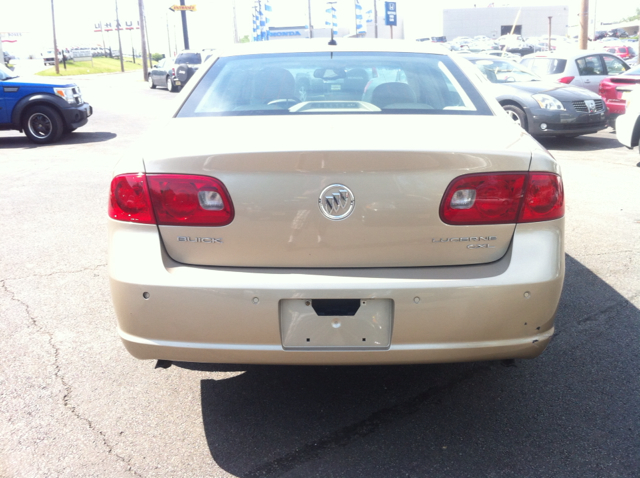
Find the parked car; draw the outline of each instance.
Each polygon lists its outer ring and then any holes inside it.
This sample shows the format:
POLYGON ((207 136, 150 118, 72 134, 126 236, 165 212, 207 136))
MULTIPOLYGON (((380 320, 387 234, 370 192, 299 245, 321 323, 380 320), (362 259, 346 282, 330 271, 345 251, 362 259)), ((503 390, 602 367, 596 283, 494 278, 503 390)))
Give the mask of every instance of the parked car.
POLYGON ((175 92, 179 91, 179 81, 177 81, 175 74, 175 63, 173 58, 164 58, 154 65, 149 71, 147 78, 149 86, 153 89, 159 86, 167 88, 171 92, 175 92))
POLYGON ((486 50, 478 53, 478 55, 482 56, 486 56, 499 57, 512 60, 517 61, 521 58, 519 55, 506 52, 507 51, 497 50, 486 50))
POLYGON ((629 36, 627 32, 624 29, 620 28, 615 28, 607 32, 607 34, 610 37, 622 38, 626 38, 629 36))
POLYGON ((558 52, 541 52, 523 57, 520 63, 530 70, 544 79, 556 81, 586 88, 598 94, 600 82, 606 77, 621 74, 630 68, 624 61, 612 54, 589 50, 581 50, 573 52, 562 51, 558 52))
POLYGON ((464 57, 472 62, 493 85, 492 89, 496 98, 514 122, 534 136, 549 136, 572 137, 596 132, 607 127, 606 107, 603 100, 596 94, 583 88, 546 81, 515 62, 500 58, 473 56, 468 55, 464 57))
POLYGON ((625 113, 618 118, 616 122, 616 133, 618 141, 627 147, 631 149, 639 144, 640 136, 640 89, 637 88, 627 95, 626 100, 626 108, 625 113))
POLYGON ((119 334, 129 352, 138 358, 196 362, 282 364, 373 364, 465 361, 536 357, 550 341, 564 276, 564 197, 559 165, 538 142, 511 122, 466 61, 428 43, 340 38, 334 47, 325 39, 236 45, 219 52, 215 62, 206 62, 182 92, 180 105, 141 147, 144 154, 121 161, 114 170, 109 207, 109 275, 119 334), (166 137, 186 139, 166 142, 166 137))
POLYGON ((636 52, 632 47, 628 46, 613 46, 611 47, 607 47, 607 52, 617 56, 625 60, 626 61, 631 59, 636 56, 636 52))
POLYGON ((199 51, 195 51, 185 50, 177 55, 174 61, 175 74, 176 82, 179 87, 183 87, 199 68, 204 59, 203 54, 199 51))
POLYGON ((636 66, 619 75, 606 78, 600 83, 599 94, 604 100, 610 112, 610 116, 609 123, 615 128, 616 119, 621 115, 625 114, 626 106, 626 101, 633 90, 640 88, 640 66, 636 66))
POLYGON ((598 40, 600 40, 606 37, 607 36, 607 32, 605 31, 596 31, 593 39, 597 41, 598 40))
POLYGON ((440 43, 444 43, 448 42, 446 36, 435 36, 431 37, 425 37, 417 39, 416 41, 422 42, 426 41, 429 42, 440 43))
MULTIPOLYGON (((42 54, 44 65, 46 66, 55 64, 55 54, 53 49, 51 49, 46 51, 46 52, 42 54)), ((62 52, 58 51, 58 59, 59 63, 62 63, 63 59, 62 52)))
POLYGON ((533 53, 541 48, 537 48, 532 44, 527 41, 520 35, 504 35, 496 39, 500 50, 504 50, 510 53, 522 56, 533 53))
POLYGON ((91 106, 83 100, 79 87, 73 82, 60 78, 47 79, 43 78, 35 80, 21 79, 5 66, 0 64, 0 114, 0 130, 16 130, 23 131, 29 140, 38 144, 45 144, 54 142, 60 139, 63 133, 69 133, 86 124, 93 111, 91 106))

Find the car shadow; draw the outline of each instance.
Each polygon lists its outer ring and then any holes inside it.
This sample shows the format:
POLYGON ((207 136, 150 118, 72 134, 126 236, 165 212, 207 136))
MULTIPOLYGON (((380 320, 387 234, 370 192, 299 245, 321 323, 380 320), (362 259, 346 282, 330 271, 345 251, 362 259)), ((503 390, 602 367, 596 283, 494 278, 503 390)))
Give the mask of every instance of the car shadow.
POLYGON ((640 463, 637 452, 640 441, 640 382, 637 376, 640 359, 638 354, 640 310, 579 262, 567 256, 565 286, 559 307, 554 338, 547 350, 536 360, 400 366, 354 366, 344 367, 204 365, 183 363, 176 366, 213 373, 211 379, 201 380, 201 396, 204 433, 213 459, 220 468, 237 477, 307 476, 640 476, 640 463))
POLYGON ((604 138, 602 134, 597 135, 584 135, 574 138, 553 137, 543 138, 536 138, 541 145, 550 150, 583 151, 594 151, 615 149, 624 147, 617 139, 615 131, 611 130, 604 130, 602 133, 608 134, 604 138))
POLYGON ((49 145, 40 145, 33 143, 26 138, 26 136, 20 136, 0 137, 0 149, 5 149, 16 148, 25 149, 45 147, 49 146, 94 143, 109 141, 116 138, 117 134, 109 132, 79 132, 77 131, 72 133, 63 135, 61 139, 58 141, 49 145))

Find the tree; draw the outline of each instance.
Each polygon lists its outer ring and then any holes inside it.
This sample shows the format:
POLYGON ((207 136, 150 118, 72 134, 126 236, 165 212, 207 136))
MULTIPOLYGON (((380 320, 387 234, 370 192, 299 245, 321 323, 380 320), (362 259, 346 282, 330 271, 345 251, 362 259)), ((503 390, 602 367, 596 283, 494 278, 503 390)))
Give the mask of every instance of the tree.
POLYGON ((640 8, 636 8, 636 15, 624 18, 619 21, 620 23, 627 22, 635 21, 640 19, 640 8))

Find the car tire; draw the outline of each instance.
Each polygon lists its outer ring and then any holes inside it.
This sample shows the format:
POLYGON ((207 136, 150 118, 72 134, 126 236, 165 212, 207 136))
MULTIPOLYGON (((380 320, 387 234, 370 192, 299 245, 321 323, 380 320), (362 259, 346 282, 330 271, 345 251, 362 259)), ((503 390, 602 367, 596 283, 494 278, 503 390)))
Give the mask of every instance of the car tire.
POLYGON ((195 72, 193 68, 185 64, 176 67, 176 76, 179 81, 184 85, 188 82, 195 72))
POLYGON ((168 76, 167 79, 167 88, 170 92, 174 93, 179 91, 179 87, 175 84, 171 76, 168 76))
POLYGON ((520 126, 526 131, 528 131, 527 120, 526 115, 522 109, 514 105, 510 104, 505 104, 507 105, 503 105, 503 108, 514 122, 520 126))
POLYGON ((58 141, 64 132, 64 123, 59 113, 52 108, 44 105, 40 105, 29 108, 23 115, 23 119, 22 124, 23 130, 28 139, 37 144, 48 144, 58 141))
POLYGON ((148 74, 148 81, 147 79, 150 88, 153 89, 157 88, 156 87, 155 83, 153 81, 152 75, 150 74, 148 74))

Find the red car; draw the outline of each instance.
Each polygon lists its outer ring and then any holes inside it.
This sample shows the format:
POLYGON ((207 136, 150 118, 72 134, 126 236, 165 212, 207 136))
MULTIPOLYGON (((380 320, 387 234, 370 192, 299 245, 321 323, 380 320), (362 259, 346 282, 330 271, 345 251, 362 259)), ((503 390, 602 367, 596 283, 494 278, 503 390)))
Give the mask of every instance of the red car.
POLYGON ((607 48, 607 52, 614 54, 623 59, 628 60, 635 57, 636 53, 632 47, 624 46, 616 46, 607 48))
POLYGON ((632 90, 640 88, 640 64, 617 76, 609 77, 602 80, 599 87, 599 94, 604 100, 610 112, 609 124, 615 128, 615 118, 625 113, 626 103, 626 99, 632 90))

